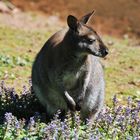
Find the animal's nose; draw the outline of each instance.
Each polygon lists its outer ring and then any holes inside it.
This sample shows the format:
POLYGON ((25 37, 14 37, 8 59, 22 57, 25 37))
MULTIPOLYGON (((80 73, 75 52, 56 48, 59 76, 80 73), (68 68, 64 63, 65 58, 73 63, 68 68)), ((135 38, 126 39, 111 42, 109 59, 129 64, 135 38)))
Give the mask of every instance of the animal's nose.
POLYGON ((106 48, 104 53, 105 53, 106 56, 109 52, 108 48, 106 48))
POLYGON ((102 50, 103 57, 104 56, 106 56, 109 52, 108 48, 106 48, 102 50))

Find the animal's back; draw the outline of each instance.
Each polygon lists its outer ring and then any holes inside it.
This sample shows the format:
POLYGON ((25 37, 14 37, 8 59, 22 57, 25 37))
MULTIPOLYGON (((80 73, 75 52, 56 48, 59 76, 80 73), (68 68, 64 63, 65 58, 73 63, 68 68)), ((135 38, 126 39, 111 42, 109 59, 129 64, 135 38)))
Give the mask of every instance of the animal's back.
MULTIPOLYGON (((40 78, 38 77, 42 78, 44 77, 44 73, 47 72, 47 67, 48 69, 50 68, 54 65, 55 61, 58 58, 55 58, 60 56, 57 56, 61 54, 59 54, 59 50, 61 46, 59 45, 62 41, 64 37, 66 32, 67 32, 67 29, 62 29, 64 30, 61 30, 56 33, 51 37, 48 40, 41 49, 39 53, 37 55, 34 62, 32 70, 32 76, 33 80, 31 81, 36 82, 37 82, 36 79, 40 78)), ((41 79, 40 80, 41 82, 41 79)))
MULTIPOLYGON (((60 45, 67 31, 67 29, 62 29, 64 30, 59 31, 52 36, 45 44, 38 54, 34 62, 32 70, 32 79, 33 89, 35 92, 35 93, 43 105, 47 108, 47 112, 53 112, 54 112, 60 108, 64 108, 64 110, 67 110, 67 106, 63 98, 63 96, 61 93, 60 89, 57 90, 57 87, 54 74, 55 72, 55 67, 58 67, 55 65, 58 65, 56 61, 58 60, 61 55, 61 51, 59 54, 59 52, 61 49, 61 45, 60 45)), ((53 113, 49 113, 51 114, 53 113)))

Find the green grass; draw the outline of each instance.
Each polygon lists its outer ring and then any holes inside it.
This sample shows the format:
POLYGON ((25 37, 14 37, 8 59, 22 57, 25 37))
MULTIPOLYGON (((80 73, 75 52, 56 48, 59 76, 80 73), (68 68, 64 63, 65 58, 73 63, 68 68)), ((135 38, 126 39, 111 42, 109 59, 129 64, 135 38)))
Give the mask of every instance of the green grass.
POLYGON ((6 83, 10 85, 16 85, 16 86, 18 90, 22 88, 23 85, 26 85, 27 81, 28 81, 31 74, 31 67, 35 56, 37 52, 38 52, 45 42, 49 35, 49 34, 44 32, 30 31, 26 31, 12 28, 4 26, 0 26, 0 78, 1 80, 5 80, 6 78, 6 83))
MULTIPOLYGON (((23 30, 0 25, 0 80, 5 80, 6 84, 10 86, 14 86, 18 90, 22 89, 23 85, 26 85, 31 74, 31 67, 35 56, 40 49, 48 38, 52 33, 50 33, 43 31, 27 31, 23 30)), ((113 37, 104 36, 105 43, 111 40, 115 43, 109 47, 110 52, 106 59, 102 61, 105 66, 106 91, 106 101, 109 105, 110 103, 110 99, 114 96, 112 95, 117 94, 123 102, 123 98, 130 96, 140 97, 138 94, 140 91, 140 48, 130 45, 136 40, 122 39, 117 39, 113 37)))
POLYGON ((106 65, 105 66, 106 84, 106 100, 109 104, 109 102, 113 94, 117 94, 123 102, 123 100, 124 98, 130 96, 140 97, 140 95, 137 94, 140 90, 140 48, 136 47, 133 45, 131 44, 135 44, 135 39, 132 40, 128 39, 118 39, 106 37, 105 40, 111 40, 115 43, 111 46, 109 46, 110 52, 110 53, 105 61, 106 65))

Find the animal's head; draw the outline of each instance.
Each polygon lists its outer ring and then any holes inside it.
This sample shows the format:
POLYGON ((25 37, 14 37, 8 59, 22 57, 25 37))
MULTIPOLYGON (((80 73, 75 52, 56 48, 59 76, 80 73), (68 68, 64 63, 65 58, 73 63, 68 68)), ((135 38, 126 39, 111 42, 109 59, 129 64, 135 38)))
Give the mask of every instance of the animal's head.
POLYGON ((84 16, 79 20, 75 17, 71 15, 69 15, 67 19, 67 23, 69 27, 69 31, 72 33, 73 39, 72 41, 76 44, 76 48, 82 53, 80 54, 90 54, 101 57, 105 57, 108 53, 108 48, 106 47, 101 39, 94 29, 86 25, 87 23, 90 19, 94 12, 94 11, 84 16))

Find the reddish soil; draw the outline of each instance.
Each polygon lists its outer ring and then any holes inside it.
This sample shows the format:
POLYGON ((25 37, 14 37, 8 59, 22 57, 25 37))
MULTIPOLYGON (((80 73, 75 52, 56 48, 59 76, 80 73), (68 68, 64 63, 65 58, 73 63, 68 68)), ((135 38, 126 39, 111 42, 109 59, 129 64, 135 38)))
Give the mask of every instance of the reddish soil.
POLYGON ((91 22, 99 32, 104 33, 108 33, 112 35, 116 34, 118 35, 128 33, 135 33, 140 36, 140 0, 89 0, 82 0, 78 1, 74 0, 69 1, 67 0, 20 0, 11 0, 16 6, 23 10, 28 11, 26 10, 37 11, 41 12, 40 11, 46 15, 56 15, 60 17, 62 19, 66 19, 67 15, 69 14, 73 14, 77 16, 80 16, 94 9, 96 10, 95 18, 91 21, 91 22))

